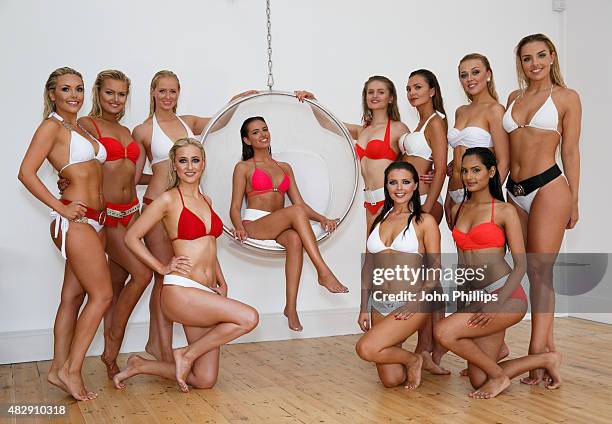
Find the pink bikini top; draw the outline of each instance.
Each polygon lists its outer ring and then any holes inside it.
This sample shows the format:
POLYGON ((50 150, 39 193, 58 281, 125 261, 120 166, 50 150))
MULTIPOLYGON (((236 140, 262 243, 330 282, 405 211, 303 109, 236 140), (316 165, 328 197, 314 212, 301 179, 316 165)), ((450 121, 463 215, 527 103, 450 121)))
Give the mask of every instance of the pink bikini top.
POLYGON ((274 161, 283 172, 284 176, 280 184, 276 188, 274 186, 272 178, 268 173, 261 169, 257 168, 256 161, 253 159, 255 169, 251 177, 251 191, 246 193, 247 197, 273 192, 279 192, 282 196, 287 192, 290 187, 291 182, 289 177, 278 163, 279 162, 274 161))

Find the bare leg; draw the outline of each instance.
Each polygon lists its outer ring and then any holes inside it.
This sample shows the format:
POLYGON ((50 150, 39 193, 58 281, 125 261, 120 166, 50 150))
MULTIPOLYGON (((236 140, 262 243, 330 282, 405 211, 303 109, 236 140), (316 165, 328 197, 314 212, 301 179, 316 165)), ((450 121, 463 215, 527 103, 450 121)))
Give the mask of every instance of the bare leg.
POLYGON ((109 256, 108 261, 112 287, 113 291, 113 300, 104 317, 104 342, 105 350, 100 358, 107 369, 107 375, 110 378, 119 371, 119 369, 114 358, 110 358, 107 352, 107 348, 113 343, 110 339, 113 317, 118 298, 124 287, 125 281, 129 274, 109 256))
POLYGON ((62 381, 59 379, 58 372, 67 360, 72 342, 74 331, 76 325, 78 314, 85 297, 85 292, 81 286, 72 270, 68 261, 66 261, 65 266, 64 280, 61 293, 61 299, 56 316, 54 326, 54 354, 52 363, 47 376, 48 381, 52 384, 67 392, 68 390, 62 381))
POLYGON ((187 378, 196 359, 208 352, 251 331, 258 323, 258 312, 253 308, 240 302, 194 288, 186 288, 178 286, 165 286, 162 295, 162 309, 164 313, 170 320, 181 323, 187 327, 213 327, 210 331, 193 343, 184 348, 176 349, 173 352, 176 369, 176 379, 182 392, 188 390, 187 378), (188 309, 184 305, 189 305, 188 309), (206 311, 205 315, 201 311, 206 311))
POLYGON ((121 224, 114 228, 109 228, 107 232, 107 251, 113 263, 123 271, 120 292, 112 315, 112 319, 108 334, 105 338, 105 348, 102 359, 106 366, 109 378, 119 372, 116 359, 122 344, 128 320, 135 306, 150 282, 152 277, 152 271, 140 261, 136 257, 127 247, 123 241, 126 230, 121 224), (123 286, 127 272, 131 276, 130 280, 123 286))
MULTIPOLYGON (((172 345, 172 329, 173 323, 164 316, 161 309, 161 291, 164 277, 154 272, 154 283, 149 304, 151 318, 150 323, 149 339, 144 349, 158 359, 168 362, 173 362, 172 345)), ((161 261, 165 263, 169 262, 174 254, 171 243, 162 224, 158 222, 145 237, 145 242, 152 253, 161 261)))
MULTIPOLYGON (((553 285, 553 267, 562 242, 565 230, 571 211, 571 204, 569 188, 563 178, 558 178, 540 189, 533 202, 529 216, 527 235, 528 273, 530 284, 530 298, 532 309, 532 331, 529 349, 530 354, 546 352, 551 346, 554 350, 553 333, 553 326, 555 303, 555 295, 553 285)), ((538 384, 544 376, 544 369, 530 372, 530 378, 522 380, 527 384, 538 384)))
POLYGON ((421 356, 408 351, 398 346, 418 329, 429 316, 425 313, 415 313, 412 317, 406 320, 396 320, 393 315, 389 315, 372 326, 372 328, 360 338, 356 346, 356 350, 359 356, 364 360, 378 364, 396 364, 405 365, 407 372, 407 383, 405 387, 412 390, 419 386, 421 378, 421 369, 423 360, 421 356))
MULTIPOLYGON (((58 377, 75 399, 80 400, 86 400, 95 398, 96 394, 86 390, 82 381, 81 371, 84 358, 104 314, 112 300, 112 290, 109 271, 104 251, 103 234, 98 235, 90 225, 82 223, 71 223, 66 239, 66 250, 71 269, 87 295, 87 302, 77 320, 73 335, 69 353, 64 363, 57 373, 58 377)), ((56 239, 56 244, 61 241, 56 239)))
MULTIPOLYGON (((506 343, 502 342, 501 346, 497 355, 497 361, 498 363, 509 355, 510 352, 508 347, 506 343)), ((466 369, 461 370, 459 374, 460 376, 464 377, 469 375, 469 371, 468 368, 464 368, 466 369)), ((482 347, 479 343, 480 339, 474 339, 477 344, 482 347)), ((476 386, 474 387, 478 387, 480 386, 476 386)))
POLYGON ((306 210, 301 205, 293 205, 275 211, 268 215, 253 221, 244 221, 245 228, 251 237, 257 239, 275 239, 284 231, 288 229, 293 229, 299 234, 302 244, 317 271, 319 283, 328 289, 331 293, 345 293, 349 291, 335 276, 325 262, 320 253, 306 210))
POLYGON ((286 303, 283 314, 287 317, 289 328, 295 331, 302 331, 303 328, 300 322, 297 310, 297 298, 303 262, 303 248, 301 240, 298 233, 294 230, 289 229, 280 234, 275 241, 285 247, 286 251, 285 271, 286 285, 286 303))
MULTIPOLYGON (((447 318, 436 327, 435 334, 436 338, 442 345, 468 361, 469 365, 473 365, 484 371, 487 376, 486 391, 489 397, 493 397, 500 393, 508 387, 510 381, 496 361, 494 354, 487 355, 474 341, 475 338, 481 337, 501 332, 520 321, 525 314, 526 304, 516 299, 510 299, 505 303, 511 306, 516 305, 517 310, 523 309, 519 312, 497 313, 495 319, 485 327, 468 327, 467 323, 472 315, 471 313, 456 313, 447 318)), ((502 335, 496 348, 495 353, 499 352, 503 338, 502 335)), ((504 304, 504 309, 511 310, 515 308, 507 308, 504 304)), ((474 396, 476 391, 470 395, 474 396)))

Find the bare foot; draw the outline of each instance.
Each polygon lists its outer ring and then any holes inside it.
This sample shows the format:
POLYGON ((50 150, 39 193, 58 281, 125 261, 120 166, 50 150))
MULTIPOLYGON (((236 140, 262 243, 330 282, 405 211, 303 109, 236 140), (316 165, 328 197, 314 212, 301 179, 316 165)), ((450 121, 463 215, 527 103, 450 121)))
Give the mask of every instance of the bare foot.
POLYGON ((328 289, 331 293, 348 293, 348 288, 340 283, 340 282, 331 271, 327 274, 323 275, 319 275, 319 284, 323 286, 328 289))
POLYGON ((72 373, 67 370, 67 366, 65 364, 58 372, 58 377, 62 383, 63 383, 67 390, 66 390, 72 397, 78 401, 84 401, 94 399, 97 397, 97 393, 89 392, 85 389, 81 374, 77 372, 78 373, 72 373))
POLYGON ((483 385, 473 392, 469 394, 469 397, 476 399, 487 399, 492 398, 498 395, 510 385, 510 379, 504 374, 500 376, 495 378, 489 378, 483 385))
MULTIPOLYGON (((501 347, 497 358, 497 362, 498 362, 509 356, 510 351, 506 343, 504 342, 501 347)), ((468 376, 468 368, 462 369, 459 373, 460 376, 464 377, 468 376)))
POLYGON ((407 370, 407 381, 404 387, 410 390, 414 390, 420 385, 421 379, 421 370, 423 363, 423 356, 415 354, 414 362, 406 364, 407 370))
POLYGON ((191 369, 192 363, 185 358, 185 354, 187 350, 187 346, 182 348, 174 349, 173 354, 175 363, 176 373, 176 379, 180 389, 182 392, 187 393, 189 390, 188 386, 185 380, 191 369))
POLYGON ((144 351, 153 356, 156 360, 160 361, 162 360, 161 349, 158 342, 154 342, 150 340, 146 343, 145 349, 146 350, 144 351))
POLYGON ((523 384, 530 385, 538 385, 542 380, 544 376, 544 370, 542 369, 538 369, 530 371, 529 376, 522 379, 519 381, 523 384))
POLYGON ((304 329, 300 322, 299 317, 296 310, 294 309, 290 312, 289 313, 287 307, 286 306, 283 313, 287 317, 288 321, 288 325, 290 329, 294 331, 300 332, 304 329))
POLYGON ((435 375, 446 375, 450 374, 450 371, 445 369, 433 361, 431 353, 427 351, 422 351, 421 355, 423 359, 422 365, 422 369, 423 369, 435 375))
POLYGON ((432 359, 435 364, 440 365, 443 355, 447 353, 449 351, 448 350, 439 344, 435 342, 434 341, 434 345, 433 350, 431 355, 432 359))
POLYGON ((100 356, 101 361, 103 362, 106 367, 107 375, 109 379, 113 379, 114 375, 115 375, 120 372, 120 370, 117 364, 116 359, 108 359, 104 353, 100 356))
POLYGON ((562 380, 560 374, 560 368, 562 360, 562 355, 558 352, 550 352, 546 354, 549 358, 549 363, 546 367, 547 373, 551 380, 546 384, 546 388, 551 390, 559 388, 562 384, 562 380))
POLYGON ((114 384, 117 389, 123 389, 126 387, 123 381, 139 373, 139 365, 146 360, 138 355, 131 355, 128 359, 125 369, 116 374, 112 378, 114 384))
POLYGON ((67 393, 69 393, 67 388, 61 380, 59 379, 58 372, 56 369, 51 368, 48 373, 47 377, 47 381, 53 385, 57 387, 67 393))
POLYGON ((498 355, 497 362, 498 362, 504 359, 509 356, 510 352, 508 345, 504 342, 501 347, 498 355))

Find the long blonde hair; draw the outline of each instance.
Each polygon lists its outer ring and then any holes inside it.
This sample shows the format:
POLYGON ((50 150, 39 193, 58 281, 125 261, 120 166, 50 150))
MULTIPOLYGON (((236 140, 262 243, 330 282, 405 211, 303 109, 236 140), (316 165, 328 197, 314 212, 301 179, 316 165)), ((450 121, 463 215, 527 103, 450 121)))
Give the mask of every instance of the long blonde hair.
MULTIPOLYGON (((157 86, 160 79, 166 77, 174 78, 177 83, 180 92, 180 82, 177 75, 173 72, 169 70, 159 70, 154 76, 151 81, 150 88, 150 99, 149 118, 152 117, 156 109, 155 98, 154 100, 153 92, 157 86)), ((173 109, 173 112, 176 113, 177 107, 176 104, 173 109)))
POLYGON ((47 119, 50 114, 55 111, 55 103, 52 101, 49 93, 55 89, 56 87, 58 77, 65 75, 74 75, 78 76, 83 81, 82 75, 77 71, 69 67, 61 67, 54 70, 49 76, 45 84, 43 96, 44 103, 43 120, 47 119))
POLYGON ((174 164, 176 156, 176 151, 180 148, 191 145, 197 147, 202 155, 202 159, 206 162, 206 157, 204 149, 202 143, 198 140, 194 138, 186 137, 187 138, 182 138, 176 141, 170 149, 169 154, 169 159, 170 163, 169 170, 169 183, 168 190, 177 187, 179 184, 179 179, 174 164))
POLYGON ((543 34, 539 33, 535 34, 532 34, 525 37, 520 40, 515 49, 516 63, 516 68, 519 87, 523 90, 530 84, 523 70, 521 58, 521 49, 528 43, 540 41, 546 44, 551 54, 555 54, 555 58, 551 66, 550 75, 552 83, 562 87, 567 87, 562 76, 559 61, 558 53, 556 48, 550 38, 543 34))
POLYGON ((387 115, 390 120, 397 121, 401 120, 400 114, 397 102, 397 92, 394 83, 388 78, 383 76, 375 75, 368 78, 368 79, 364 84, 362 92, 362 107, 363 111, 362 116, 362 121, 366 126, 370 125, 373 118, 372 110, 367 105, 367 92, 369 83, 376 81, 383 82, 389 91, 393 99, 391 103, 387 107, 387 115))
MULTIPOLYGON (((497 101, 499 101, 498 95, 496 91, 494 79, 493 72, 487 57, 481 54, 477 53, 473 53, 465 55, 460 61, 459 65, 468 60, 480 60, 485 67, 487 71, 489 71, 491 75, 490 80, 487 81, 487 90, 489 94, 497 101)), ((470 102, 473 101, 473 96, 466 92, 466 96, 470 102)))
MULTIPOLYGON (((108 79, 121 81, 127 84, 127 95, 129 96, 130 87, 131 81, 124 73, 118 70, 103 70, 97 74, 92 90, 92 107, 89 116, 96 118, 102 117, 102 107, 101 107, 99 94, 103 82, 108 79)), ((125 114, 125 106, 116 116, 117 121, 120 121, 125 114)))

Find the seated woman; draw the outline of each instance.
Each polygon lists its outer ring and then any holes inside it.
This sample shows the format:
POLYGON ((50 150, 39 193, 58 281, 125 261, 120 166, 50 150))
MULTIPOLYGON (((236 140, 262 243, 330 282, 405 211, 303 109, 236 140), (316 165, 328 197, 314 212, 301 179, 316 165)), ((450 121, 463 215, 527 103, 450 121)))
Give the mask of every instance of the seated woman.
POLYGON ((169 321, 182 323, 189 346, 173 350, 174 362, 147 360, 137 355, 130 356, 126 368, 112 378, 118 389, 124 388, 123 380, 138 374, 150 374, 176 380, 181 391, 188 392, 188 385, 198 388, 210 388, 215 384, 218 375, 220 346, 225 344, 251 331, 258 324, 258 314, 255 309, 238 301, 227 298, 227 286, 216 255, 216 239, 222 232, 222 222, 212 209, 210 200, 199 192, 199 183, 205 167, 205 156, 201 142, 192 138, 184 138, 175 142, 169 153, 171 168, 170 189, 159 196, 145 209, 142 215, 127 231, 125 241, 128 247, 136 256, 160 275, 164 275, 161 304, 163 314, 169 321), (154 256, 141 240, 159 221, 163 223, 166 231, 172 238, 172 247, 175 255, 167 265, 154 256))
POLYGON ((470 393, 470 397, 485 399, 494 397, 510 386, 510 379, 533 369, 546 369, 553 380, 546 387, 554 390, 562 384, 559 374, 561 355, 557 352, 539 353, 497 363, 506 329, 521 321, 527 311, 527 298, 520 283, 526 271, 525 249, 520 222, 516 211, 511 205, 504 202, 495 156, 487 147, 468 148, 462 158, 461 171, 463 183, 467 190, 467 200, 452 208, 454 225, 452 233, 458 249, 460 267, 474 270, 473 275, 481 274, 482 278, 467 283, 463 293, 471 302, 439 323, 434 330, 434 334, 439 343, 467 361, 470 381, 475 390, 470 393), (512 255, 514 268, 510 267, 504 258, 506 242, 512 255))
POLYGON ((367 252, 362 275, 362 293, 361 312, 357 321, 365 333, 356 344, 356 351, 362 359, 375 363, 381 381, 385 387, 394 387, 405 383, 407 389, 415 389, 420 384, 422 367, 436 374, 450 373, 434 363, 427 351, 420 354, 410 352, 402 348, 402 343, 424 325, 430 318, 429 305, 422 300, 422 293, 432 292, 437 284, 434 278, 429 280, 418 278, 413 285, 397 277, 380 285, 380 289, 372 291, 373 269, 393 270, 398 266, 407 266, 418 271, 424 264, 433 269, 439 268, 440 234, 438 225, 434 217, 422 212, 418 187, 418 175, 413 165, 405 162, 393 162, 385 169, 384 180, 385 200, 382 211, 374 220, 367 242, 367 252), (415 297, 406 301, 394 299, 398 295, 415 297))
POLYGON ((334 231, 338 223, 316 212, 305 203, 297 187, 291 166, 287 163, 277 162, 271 157, 270 134, 267 124, 262 117, 250 117, 241 125, 242 151, 242 160, 234 168, 230 215, 234 228, 235 239, 243 241, 249 238, 264 240, 273 239, 286 248, 286 302, 284 313, 288 320, 289 328, 300 332, 303 328, 298 317, 296 304, 303 260, 304 248, 316 268, 319 283, 333 293, 345 293, 349 290, 337 279, 323 259, 318 248, 309 219, 318 221, 326 231, 334 231), (246 195, 247 209, 241 218, 241 206, 246 195), (285 193, 288 195, 293 205, 285 208, 285 193))

